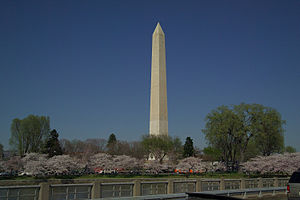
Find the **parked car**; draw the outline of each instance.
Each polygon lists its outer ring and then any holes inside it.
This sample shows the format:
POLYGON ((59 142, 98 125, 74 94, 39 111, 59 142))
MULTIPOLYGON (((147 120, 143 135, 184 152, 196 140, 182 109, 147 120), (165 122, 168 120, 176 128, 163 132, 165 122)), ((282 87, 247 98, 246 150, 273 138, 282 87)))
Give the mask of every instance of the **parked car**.
POLYGON ((299 170, 295 172, 294 172, 291 177, 288 183, 287 188, 287 192, 288 192, 287 194, 288 200, 300 200, 300 170, 299 170))

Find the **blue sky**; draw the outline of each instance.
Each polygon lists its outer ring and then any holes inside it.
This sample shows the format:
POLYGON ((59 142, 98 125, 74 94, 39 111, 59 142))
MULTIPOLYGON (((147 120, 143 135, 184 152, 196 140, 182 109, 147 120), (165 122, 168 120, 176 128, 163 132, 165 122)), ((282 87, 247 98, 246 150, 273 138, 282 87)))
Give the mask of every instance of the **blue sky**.
POLYGON ((196 145, 201 149, 207 145, 201 130, 205 125, 205 116, 212 110, 221 105, 238 104, 242 102, 262 104, 277 109, 287 122, 285 136, 286 145, 292 145, 300 151, 300 34, 300 0, 294 0, 252 0, 160 1, 37 1, 25 1, 3 0, 0 5, 0 141, 7 149, 11 122, 14 118, 23 118, 30 114, 50 116, 51 128, 57 129, 61 138, 73 139, 108 138, 110 133, 115 133, 118 139, 131 141, 140 139, 142 134, 148 134, 150 88, 151 50, 152 33, 159 20, 166 36, 166 46, 169 124, 169 136, 180 136, 183 140, 188 136, 192 137, 196 145))

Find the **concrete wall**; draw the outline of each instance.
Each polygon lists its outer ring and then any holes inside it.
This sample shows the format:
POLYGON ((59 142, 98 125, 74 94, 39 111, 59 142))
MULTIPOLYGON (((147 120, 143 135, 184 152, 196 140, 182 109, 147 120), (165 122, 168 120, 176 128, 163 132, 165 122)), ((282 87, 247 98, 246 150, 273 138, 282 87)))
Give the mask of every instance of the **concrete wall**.
MULTIPOLYGON (((101 187, 105 184, 117 185, 118 184, 128 184, 133 185, 132 190, 132 196, 138 196, 143 195, 143 184, 165 184, 166 188, 165 193, 168 194, 176 193, 174 185, 179 183, 186 184, 193 184, 194 191, 188 191, 191 192, 196 192, 216 190, 220 190, 243 189, 247 188, 278 187, 282 187, 286 185, 288 178, 273 178, 265 179, 261 178, 255 179, 209 179, 195 178, 183 179, 171 178, 167 179, 161 178, 150 178, 128 179, 115 179, 113 178, 109 179, 53 179, 25 180, 0 180, 0 190, 14 186, 19 187, 26 185, 38 185, 40 189, 38 199, 41 200, 50 200, 51 187, 62 187, 78 185, 86 185, 91 188, 90 193, 90 198, 101 198, 101 187)), ((180 191, 183 192, 188 192, 186 191, 180 191)))

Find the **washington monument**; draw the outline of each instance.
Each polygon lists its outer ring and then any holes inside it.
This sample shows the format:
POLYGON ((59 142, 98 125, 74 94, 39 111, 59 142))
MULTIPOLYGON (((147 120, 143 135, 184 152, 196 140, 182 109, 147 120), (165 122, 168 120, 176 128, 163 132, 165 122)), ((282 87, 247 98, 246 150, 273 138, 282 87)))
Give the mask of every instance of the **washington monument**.
POLYGON ((167 100, 167 92, 166 71, 166 67, 165 44, 165 36, 163 31, 159 23, 158 23, 153 33, 152 40, 152 61, 151 66, 152 64, 151 75, 151 86, 150 109, 150 120, 149 131, 150 135, 159 136, 164 135, 168 135, 168 123, 167 100))

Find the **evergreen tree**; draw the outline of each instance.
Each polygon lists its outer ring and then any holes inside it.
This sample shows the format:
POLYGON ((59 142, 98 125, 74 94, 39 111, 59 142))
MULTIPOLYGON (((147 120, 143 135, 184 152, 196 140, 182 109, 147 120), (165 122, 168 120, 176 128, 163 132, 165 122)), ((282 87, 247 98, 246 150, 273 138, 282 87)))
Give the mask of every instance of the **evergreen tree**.
POLYGON ((193 140, 189 137, 187 137, 184 145, 184 149, 183 156, 185 157, 189 157, 194 156, 194 151, 193 140))
POLYGON ((2 160, 4 156, 3 154, 4 150, 3 151, 3 146, 0 142, 0 160, 2 160))
POLYGON ((46 142, 45 145, 44 153, 48 153, 48 156, 51 157, 55 156, 56 155, 62 155, 62 149, 61 147, 58 139, 59 135, 55 129, 53 129, 50 133, 46 142))
POLYGON ((107 144, 107 148, 108 152, 109 153, 113 155, 114 154, 116 154, 117 149, 116 151, 117 145, 117 141, 116 137, 114 133, 112 133, 109 137, 107 144))

